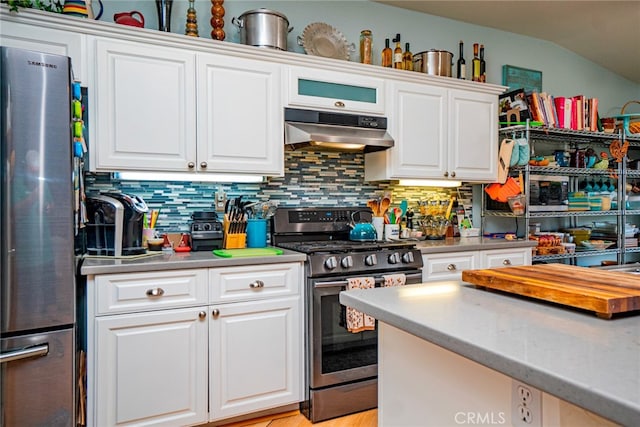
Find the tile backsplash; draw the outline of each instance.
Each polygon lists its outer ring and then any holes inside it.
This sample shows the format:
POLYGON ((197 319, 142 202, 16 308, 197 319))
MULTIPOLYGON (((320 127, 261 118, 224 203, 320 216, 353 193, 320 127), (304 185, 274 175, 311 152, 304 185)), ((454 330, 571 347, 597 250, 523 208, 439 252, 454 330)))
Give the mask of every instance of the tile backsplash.
POLYGON ((86 176, 86 189, 87 194, 114 190, 137 195, 143 199, 151 209, 162 209, 156 227, 161 231, 189 231, 189 222, 194 211, 214 211, 214 192, 222 190, 232 199, 241 195, 247 200, 258 201, 276 200, 278 205, 284 207, 309 206, 365 206, 368 199, 382 196, 386 192, 390 193, 395 207, 403 200, 409 201, 409 207, 417 211, 417 203, 432 198, 437 194, 457 193, 458 199, 463 201, 465 206, 471 205, 471 186, 464 186, 454 190, 428 187, 405 187, 393 181, 364 182, 364 153, 292 151, 285 153, 285 177, 271 177, 260 183, 247 184, 239 183, 171 182, 145 181, 123 181, 113 178, 109 173, 90 174, 86 176))

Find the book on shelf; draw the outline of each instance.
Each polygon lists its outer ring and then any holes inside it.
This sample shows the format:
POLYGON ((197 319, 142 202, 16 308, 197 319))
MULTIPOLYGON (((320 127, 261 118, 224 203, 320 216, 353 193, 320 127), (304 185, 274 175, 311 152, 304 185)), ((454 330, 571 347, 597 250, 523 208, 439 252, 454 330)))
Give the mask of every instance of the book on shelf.
POLYGON ((545 92, 532 91, 525 93, 525 98, 527 102, 529 110, 529 116, 532 121, 541 122, 545 127, 552 128, 592 131, 601 131, 602 127, 598 113, 598 98, 588 98, 581 94, 569 97, 563 96, 554 96, 545 92))

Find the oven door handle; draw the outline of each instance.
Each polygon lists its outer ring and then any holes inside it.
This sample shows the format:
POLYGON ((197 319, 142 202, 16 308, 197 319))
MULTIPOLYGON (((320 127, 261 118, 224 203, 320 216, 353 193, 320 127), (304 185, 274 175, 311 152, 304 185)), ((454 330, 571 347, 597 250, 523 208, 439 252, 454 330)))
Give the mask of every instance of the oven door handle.
MULTIPOLYGON (((335 280, 337 281, 316 282, 313 284, 314 288, 321 288, 340 287, 344 287, 348 286, 348 280, 335 280)), ((410 273, 406 274, 407 281, 414 279, 419 279, 420 283, 422 280, 422 272, 417 272, 415 273, 410 273)), ((375 284, 384 284, 384 277, 380 276, 378 277, 374 277, 375 281, 375 284)))

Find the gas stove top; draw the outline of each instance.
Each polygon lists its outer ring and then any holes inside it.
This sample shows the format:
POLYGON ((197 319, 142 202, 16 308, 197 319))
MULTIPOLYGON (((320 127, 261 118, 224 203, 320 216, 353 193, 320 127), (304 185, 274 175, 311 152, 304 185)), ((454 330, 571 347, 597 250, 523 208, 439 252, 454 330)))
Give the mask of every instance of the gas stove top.
POLYGON ((349 222, 353 213, 361 213, 361 219, 370 220, 372 211, 368 208, 278 208, 273 218, 272 225, 272 243, 276 246, 307 254, 306 272, 308 277, 359 275, 370 275, 388 272, 398 272, 422 269, 423 264, 421 253, 415 246, 415 242, 403 241, 353 241, 348 239, 350 227, 349 222))
POLYGON ((394 241, 355 241, 341 240, 337 241, 333 240, 321 240, 317 241, 285 242, 277 244, 280 247, 308 254, 335 254, 353 252, 400 249, 412 248, 416 245, 412 242, 394 241))

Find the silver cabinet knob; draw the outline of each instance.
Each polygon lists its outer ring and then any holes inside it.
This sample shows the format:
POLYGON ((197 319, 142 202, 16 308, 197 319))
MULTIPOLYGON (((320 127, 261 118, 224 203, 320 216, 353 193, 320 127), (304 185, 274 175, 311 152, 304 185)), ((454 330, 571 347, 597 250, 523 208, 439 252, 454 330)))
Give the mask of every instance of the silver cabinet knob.
POLYGON ((149 289, 146 291, 146 295, 150 297, 158 297, 163 295, 165 291, 161 288, 155 288, 153 289, 149 289))
POLYGON ((447 270, 450 271, 456 271, 457 269, 456 265, 454 264, 450 264, 447 266, 447 270))
POLYGON ((257 280, 249 284, 249 287, 252 288, 262 288, 265 286, 264 282, 260 280, 257 280))
POLYGON ((334 104, 334 106, 343 108, 344 106, 345 108, 345 103, 341 101, 336 101, 334 104))
POLYGON ((449 175, 448 171, 445 171, 444 173, 444 177, 448 177, 449 175))
POLYGON ((511 261, 508 259, 504 259, 502 263, 502 264, 506 266, 511 265, 512 265, 511 261))
POLYGON ((220 314, 220 313, 219 309, 213 309, 211 313, 214 318, 219 316, 220 314))
POLYGON ((201 162, 200 164, 200 168, 202 169, 206 169, 207 167, 207 163, 205 162, 201 162))
POLYGON ((455 177, 456 175, 456 174, 454 170, 451 174, 451 177, 455 177))
POLYGON ((195 162, 188 162, 188 164, 187 165, 189 169, 194 169, 195 167, 195 162))
POLYGON ((206 318, 206 312, 204 311, 200 311, 198 314, 198 318, 202 320, 206 318))

